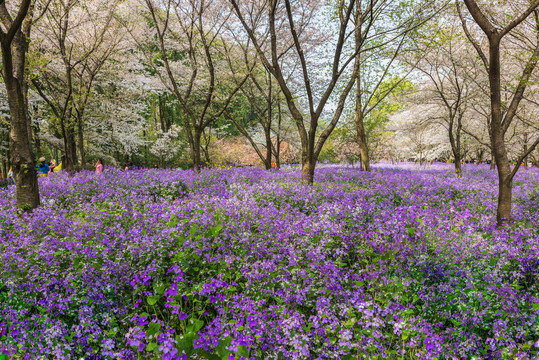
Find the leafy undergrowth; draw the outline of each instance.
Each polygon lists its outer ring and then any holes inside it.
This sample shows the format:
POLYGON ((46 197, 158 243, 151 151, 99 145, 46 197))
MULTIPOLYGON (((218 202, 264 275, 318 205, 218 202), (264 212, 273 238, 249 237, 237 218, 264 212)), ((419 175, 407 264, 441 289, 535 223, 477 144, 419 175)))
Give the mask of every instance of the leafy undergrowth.
POLYGON ((426 169, 377 167, 372 173, 362 173, 353 168, 327 166, 318 169, 314 187, 299 186, 300 173, 292 169, 270 172, 254 169, 207 170, 198 176, 189 171, 108 171, 99 177, 89 173, 40 179, 43 206, 29 214, 16 217, 12 190, 0 192, 0 301, 0 358, 53 359, 371 359, 533 358, 539 354, 539 255, 539 171, 529 170, 517 174, 514 192, 514 222, 499 230, 494 226, 496 173, 483 167, 466 166, 463 178, 456 178, 445 165, 426 169))

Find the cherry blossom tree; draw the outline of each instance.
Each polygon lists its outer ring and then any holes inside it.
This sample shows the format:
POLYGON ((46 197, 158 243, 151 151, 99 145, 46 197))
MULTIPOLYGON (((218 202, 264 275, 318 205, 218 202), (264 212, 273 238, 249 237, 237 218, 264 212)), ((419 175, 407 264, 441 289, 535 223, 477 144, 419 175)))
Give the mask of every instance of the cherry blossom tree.
POLYGON ((102 70, 109 64, 109 60, 116 55, 126 37, 126 31, 115 18, 121 1, 57 0, 53 0, 36 28, 36 36, 39 40, 33 44, 33 50, 41 65, 38 73, 32 80, 35 89, 46 103, 58 125, 64 144, 65 161, 62 166, 68 171, 73 170, 74 166, 78 162, 77 149, 81 164, 85 164, 84 128, 85 112, 97 92, 94 86, 102 70))
MULTIPOLYGON (((519 166, 511 167, 505 140, 506 133, 516 116, 526 88, 539 60, 539 0, 528 2, 523 2, 516 7, 516 13, 507 16, 506 12, 500 13, 491 7, 482 8, 475 0, 464 0, 464 4, 473 20, 483 32, 488 41, 488 58, 478 40, 472 36, 469 30, 466 16, 461 9, 460 1, 456 1, 462 21, 463 28, 469 40, 474 46, 484 65, 489 77, 491 116, 490 123, 492 148, 496 161, 499 180, 499 188, 497 218, 499 226, 511 217, 512 189, 512 183, 519 166), (529 17, 533 18, 531 25, 536 33, 533 49, 528 55, 520 76, 506 108, 503 105, 501 77, 501 41, 518 26, 526 22, 529 17)), ((521 163, 525 157, 531 153, 539 143, 539 137, 519 158, 517 164, 521 163)))
POLYGON ((302 181, 306 183, 312 183, 317 159, 325 142, 337 124, 345 106, 347 98, 354 85, 355 77, 359 67, 359 62, 354 51, 350 54, 345 53, 345 45, 353 36, 355 28, 352 22, 355 4, 354 0, 339 2, 334 17, 328 17, 327 27, 321 26, 321 21, 316 21, 320 8, 329 11, 322 2, 315 0, 306 1, 278 0, 263 2, 255 0, 242 2, 230 0, 236 15, 253 44, 264 67, 274 76, 278 83, 297 128, 301 143, 302 181), (331 98, 337 96, 330 119, 321 130, 321 119, 331 98), (330 69, 327 77, 322 78, 318 77, 317 69, 325 66, 330 69), (341 76, 352 67, 352 75, 346 79, 341 76), (300 64, 298 69, 286 66, 290 63, 300 64), (333 32, 337 34, 334 38, 327 34, 333 32), (288 77, 290 73, 294 74, 297 70, 298 75, 288 77), (288 49, 294 49, 289 54, 288 49))
POLYGON ((227 74, 227 63, 221 59, 220 53, 224 52, 223 36, 219 37, 232 13, 224 3, 216 1, 192 0, 173 1, 169 0, 144 0, 151 22, 147 38, 140 42, 139 48, 147 57, 149 65, 159 77, 170 93, 176 97, 183 111, 182 119, 187 136, 194 168, 198 171, 201 165, 201 139, 206 128, 223 115, 232 99, 249 76, 245 74, 236 85, 227 74))

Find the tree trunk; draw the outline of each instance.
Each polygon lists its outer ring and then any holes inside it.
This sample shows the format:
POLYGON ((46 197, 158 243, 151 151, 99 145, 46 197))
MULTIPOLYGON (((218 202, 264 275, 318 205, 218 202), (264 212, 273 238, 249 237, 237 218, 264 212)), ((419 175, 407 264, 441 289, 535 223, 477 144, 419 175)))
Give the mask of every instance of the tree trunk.
POLYGON ((356 94, 356 105, 355 122, 357 134, 357 139, 359 148, 360 156, 361 170, 370 171, 370 163, 366 138, 362 108, 361 98, 360 81, 359 76, 356 82, 357 89, 356 94))
POLYGON ((277 136, 276 145, 276 153, 275 158, 276 162, 276 166, 279 170, 281 167, 280 151, 281 145, 281 141, 279 137, 280 136, 277 136))
MULTIPOLYGON (((11 45, 7 46, 2 42, 3 72, 10 111, 10 133, 11 159, 16 186, 17 207, 26 210, 32 209, 40 205, 40 201, 39 192, 35 167, 31 146, 31 139, 29 136, 28 127, 29 127, 27 114, 25 108, 26 104, 21 83, 25 79, 18 79, 13 76, 13 67, 20 67, 24 68, 24 64, 18 64, 21 54, 12 54, 11 45), (13 55, 15 55, 16 63, 12 63, 13 55)), ((21 35, 22 40, 17 35, 14 41, 26 41, 26 39, 21 35)))
POLYGON ((76 147, 74 129, 72 125, 68 124, 63 128, 65 128, 64 133, 64 143, 65 163, 62 167, 68 172, 74 171, 74 168, 77 161, 76 151, 76 147))
POLYGON ((462 174, 461 164, 461 160, 460 153, 457 151, 453 151, 454 156, 455 160, 455 172, 459 178, 462 174))
POLYGON ((491 158, 490 169, 492 170, 496 168, 496 160, 494 154, 493 150, 492 152, 491 150, 491 158))
POLYGON ((200 147, 202 152, 201 155, 203 153, 205 161, 208 164, 212 163, 211 162, 210 156, 209 149, 211 138, 211 132, 210 134, 211 128, 208 132, 208 137, 206 137, 205 131, 202 131, 202 135, 201 138, 204 138, 204 146, 202 146, 200 147))
POLYGON ((22 21, 28 13, 31 1, 22 1, 16 19, 9 26, 7 33, 0 31, 1 48, 2 52, 3 76, 7 94, 10 111, 10 132, 11 162, 16 184, 16 190, 17 206, 22 209, 29 210, 39 206, 40 202, 39 191, 32 148, 32 137, 28 107, 25 95, 26 83, 25 73, 27 46, 29 39, 21 32, 22 21), (15 22, 20 18, 21 22, 15 22))
POLYGON ((162 98, 162 95, 159 94, 158 97, 159 118, 160 123, 162 132, 167 132, 167 129, 165 123, 165 111, 164 106, 165 108, 165 102, 162 98))
POLYGON ((82 123, 82 119, 78 118, 77 121, 78 139, 78 143, 80 158, 81 168, 85 169, 84 168, 86 164, 85 154, 84 145, 83 128, 82 123))
POLYGON ((266 170, 270 170, 272 167, 272 147, 273 145, 271 139, 271 129, 273 113, 272 110, 273 101, 272 92, 272 77, 271 73, 268 73, 268 85, 267 108, 267 121, 264 127, 266 142, 266 147, 265 166, 266 170))
POLYGON ((502 127, 502 118, 503 120, 502 107, 500 77, 500 39, 495 36, 489 39, 489 54, 490 58, 489 77, 489 81, 491 92, 491 117, 492 115, 491 126, 492 148, 498 171, 499 185, 499 190, 497 216, 497 223, 500 225, 509 219, 511 214, 512 182, 510 162, 507 153, 504 140, 504 133, 502 127))
MULTIPOLYGON (((366 171, 370 171, 370 162, 364 124, 364 115, 363 111, 361 83, 360 71, 357 71, 356 78, 356 107, 355 120, 360 157, 361 170, 366 171)), ((362 28, 360 25, 362 23, 361 2, 356 0, 356 11, 355 15, 356 23, 356 27, 354 31, 355 41, 355 49, 357 53, 356 58, 356 66, 359 68, 361 61, 361 53, 360 49, 363 43, 362 28)))
MULTIPOLYGON (((498 226, 509 219, 511 215, 512 191, 512 180, 500 177, 503 175, 500 175, 499 188, 498 204, 497 215, 497 220, 498 226)), ((499 169, 502 167, 498 167, 499 169)))
POLYGON ((281 167, 280 151, 281 147, 281 137, 280 137, 282 121, 282 117, 281 108, 280 97, 278 97, 277 100, 278 121, 277 135, 276 138, 276 150, 275 155, 276 165, 279 170, 281 167))
POLYGON ((449 120, 449 138, 452 152, 454 157, 455 172, 459 178, 460 176, 461 178, 461 155, 460 148, 457 144, 453 133, 453 120, 449 120))
POLYGON ((193 136, 193 148, 191 149, 192 157, 193 164, 195 172, 199 173, 201 168, 201 150, 200 146, 201 142, 201 138, 202 132, 197 129, 195 129, 193 136))
MULTIPOLYGON (((527 153, 528 149, 528 134, 526 131, 524 134, 524 149, 523 147, 524 153, 527 153)), ((528 167, 528 157, 527 155, 524 159, 524 168, 527 169, 528 167)), ((519 166, 520 166, 520 164, 516 164, 519 166)))
POLYGON ((483 160, 483 156, 484 152, 483 150, 478 150, 476 154, 477 156, 477 161, 476 165, 477 165, 481 164, 483 160))
POLYGON ((272 167, 272 147, 273 145, 271 139, 271 131, 268 127, 266 130, 265 128, 266 146, 265 166, 266 170, 270 170, 272 167))
POLYGON ((0 160, 0 175, 2 179, 7 179, 7 172, 8 174, 7 164, 5 160, 3 158, 1 162, 0 160))
POLYGON ((302 183, 305 184, 312 185, 314 180, 315 162, 312 158, 313 157, 309 158, 308 155, 306 158, 305 156, 302 162, 302 183))

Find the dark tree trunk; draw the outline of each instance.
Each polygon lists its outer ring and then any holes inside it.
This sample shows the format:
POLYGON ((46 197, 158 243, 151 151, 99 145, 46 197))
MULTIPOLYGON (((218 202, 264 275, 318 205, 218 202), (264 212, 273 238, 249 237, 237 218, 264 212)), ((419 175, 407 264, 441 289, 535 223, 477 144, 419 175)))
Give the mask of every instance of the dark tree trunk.
POLYGON ((316 165, 316 157, 313 150, 314 146, 314 136, 309 136, 309 140, 306 144, 302 146, 302 177, 301 179, 303 184, 313 185, 314 180, 314 173, 316 165))
POLYGON ((502 178, 500 174, 498 202, 497 217, 497 222, 499 225, 506 221, 510 218, 511 213, 512 193, 512 179, 502 178))
POLYGON ((484 151, 482 150, 478 150, 476 156, 477 154, 477 165, 481 163, 482 163, 483 159, 484 151))
POLYGON ((68 124, 65 124, 65 121, 61 120, 61 123, 63 123, 62 129, 64 141, 64 152, 65 156, 64 163, 62 167, 68 172, 74 171, 75 165, 77 161, 76 149, 75 136, 75 132, 73 126, 67 120, 68 124))
POLYGON ((276 150, 274 156, 275 156, 276 164, 277 168, 280 169, 281 167, 280 151, 281 147, 281 137, 280 137, 282 121, 282 117, 280 99, 279 97, 277 100, 278 121, 278 126, 275 147, 276 145, 276 150))
POLYGON ((194 133, 193 134, 193 147, 191 150, 193 165, 195 172, 199 173, 201 168, 201 139, 202 133, 199 129, 195 129, 194 133))
POLYGON ((77 121, 78 140, 78 144, 80 159, 81 168, 84 169, 86 162, 84 144, 84 139, 83 128, 82 119, 78 118, 77 121))
POLYGON ((511 214, 512 184, 511 168, 505 145, 504 134, 502 127, 503 114, 502 113, 502 107, 500 75, 500 38, 494 37, 489 40, 489 53, 490 57, 489 80, 491 91, 492 141, 494 157, 498 171, 499 183, 499 190, 497 216, 497 221, 499 225, 510 218, 511 214))
MULTIPOLYGON (((361 170, 366 171, 370 171, 370 162, 366 137, 364 123, 364 119, 362 97, 360 72, 357 71, 356 88, 356 104, 355 121, 360 157, 361 170)), ((361 32, 361 27, 357 26, 355 30, 355 44, 357 53, 355 62, 360 63, 360 48, 362 43, 361 32)), ((359 13, 360 9, 358 3, 356 11, 356 18, 359 22, 360 17, 359 13)))
POLYGON ((265 165, 265 169, 268 170, 272 168, 272 146, 273 146, 271 138, 271 134, 270 131, 272 130, 265 128, 265 132, 266 152, 264 164, 265 165))
MULTIPOLYGON (((526 153, 528 152, 528 134, 526 131, 524 134, 524 144, 523 148, 525 154, 526 153)), ((524 168, 527 169, 528 167, 528 156, 525 156, 524 159, 524 168)), ((520 166, 520 164, 516 164, 519 166, 520 166)))
POLYGON ((460 153, 456 151, 454 152, 455 164, 455 173, 460 177, 462 173, 461 162, 461 160, 460 153))
POLYGON ((161 127, 161 129, 163 132, 167 132, 167 129, 165 123, 165 102, 161 95, 158 95, 158 96, 159 118, 161 127))
POLYGON ((457 138, 455 137, 453 129, 454 127, 454 116, 450 111, 449 117, 450 116, 448 132, 451 148, 454 158, 455 173, 456 173, 458 177, 461 177, 462 171, 461 166, 461 162, 462 156, 461 158, 460 143, 460 137, 457 131, 457 138))
POLYGON ((2 160, 0 162, 0 175, 2 179, 6 179, 7 177, 8 170, 7 167, 7 163, 3 157, 2 160))
POLYGON ((264 126, 266 145, 265 167, 267 171, 272 168, 272 150, 271 129, 273 112, 272 111, 273 100, 272 93, 272 76, 269 72, 268 77, 268 89, 267 104, 267 120, 264 126))
MULTIPOLYGON (((11 162, 15 179, 17 204, 18 207, 27 210, 32 209, 40 205, 40 200, 34 160, 32 152, 30 134, 28 130, 29 126, 25 98, 23 92, 22 82, 24 82, 24 76, 18 78, 14 76, 14 71, 18 70, 19 75, 24 73, 25 59, 25 49, 22 54, 20 48, 26 47, 25 45, 13 46, 2 41, 1 45, 3 62, 3 75, 7 93, 10 112, 10 134, 11 162)), ((13 43, 20 42, 26 45, 26 39, 20 31, 15 37, 13 43)))
POLYGON ((275 158, 276 162, 276 166, 279 170, 281 167, 281 161, 280 157, 281 141, 279 135, 278 135, 276 139, 276 153, 275 158))
MULTIPOLYGON (((32 148, 32 136, 25 91, 27 85, 25 74, 27 48, 29 39, 21 30, 24 21, 30 9, 31 0, 22 0, 16 16, 11 16, 6 12, 2 12, 1 19, 7 31, 0 29, 0 41, 2 53, 2 72, 7 94, 10 111, 10 134, 11 162, 16 184, 16 190, 17 206, 22 209, 29 210, 39 206, 40 202, 39 191, 32 148)), ((26 29, 29 35, 29 24, 26 29)))
POLYGON ((302 162, 302 183, 312 185, 314 180, 314 174, 316 162, 312 159, 305 158, 302 162))
POLYGON ((201 150, 204 156, 204 157, 206 164, 210 164, 211 163, 210 154, 210 150, 209 150, 211 139, 211 135, 210 130, 208 131, 208 135, 206 138, 206 132, 204 131, 202 131, 202 137, 200 137, 204 139, 204 146, 201 146, 201 150))
POLYGON ((370 171, 370 162, 368 149, 364 127, 362 116, 356 112, 356 121, 357 137, 360 155, 361 167, 363 171, 370 171))

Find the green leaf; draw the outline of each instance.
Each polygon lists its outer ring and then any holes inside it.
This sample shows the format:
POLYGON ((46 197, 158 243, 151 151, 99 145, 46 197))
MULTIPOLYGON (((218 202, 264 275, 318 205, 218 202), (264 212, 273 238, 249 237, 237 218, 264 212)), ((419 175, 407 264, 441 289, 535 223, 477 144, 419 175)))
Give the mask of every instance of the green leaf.
POLYGON ((217 225, 212 228, 213 236, 216 236, 222 231, 223 227, 222 225, 217 225))
POLYGON ((183 245, 185 241, 185 238, 182 234, 178 239, 178 245, 179 247, 183 246, 183 245))
POLYGON ((353 326, 356 322, 356 319, 354 318, 349 319, 345 324, 345 327, 349 328, 353 326))
POLYGON ((101 258, 97 258, 94 264, 92 264, 92 267, 96 270, 101 270, 103 263, 103 259, 101 258))
POLYGON ((161 325, 158 323, 152 322, 149 324, 149 328, 147 332, 146 333, 147 336, 154 335, 161 329, 161 325))
POLYGON ((196 351, 198 355, 200 355, 203 359, 212 360, 221 360, 221 356, 220 358, 218 355, 210 353, 209 351, 206 351, 202 349, 197 349, 196 351))
POLYGON ((188 358, 194 353, 194 340, 197 334, 193 333, 187 333, 183 335, 183 338, 179 339, 177 339, 178 343, 177 344, 178 350, 183 351, 187 354, 188 358))
POLYGON ((83 258, 78 256, 73 259, 73 266, 74 268, 78 268, 81 263, 82 259, 83 258))
POLYGON ((147 299, 147 303, 151 306, 155 305, 157 303, 161 296, 159 295, 154 295, 152 296, 148 296, 147 299))
POLYGON ((402 333, 402 338, 403 340, 407 340, 409 336, 409 330, 403 330, 402 333))
POLYGON ((203 327, 204 323, 202 320, 196 319, 190 319, 189 321, 189 325, 187 326, 186 331, 188 333, 198 333, 199 330, 203 327))
POLYGON ((221 360, 228 360, 229 356, 231 352, 227 349, 228 345, 229 347, 231 342, 231 338, 230 336, 224 339, 220 339, 217 348, 216 346, 216 351, 219 356, 221 356, 221 360))
POLYGON ((154 351, 158 349, 158 344, 154 342, 152 342, 148 344, 146 348, 146 351, 154 351))
POLYGON ((193 237, 194 237, 195 233, 196 235, 197 229, 197 225, 192 225, 190 229, 190 236, 193 237))
POLYGON ((235 358, 239 360, 240 358, 240 356, 248 357, 249 356, 249 352, 247 347, 244 345, 240 345, 236 354, 235 358))
POLYGON ((169 227, 174 227, 178 224, 179 220, 179 218, 176 214, 172 214, 170 218, 170 220, 168 224, 169 227))

